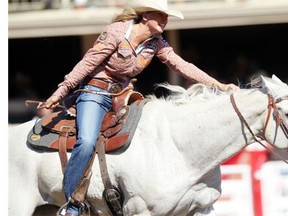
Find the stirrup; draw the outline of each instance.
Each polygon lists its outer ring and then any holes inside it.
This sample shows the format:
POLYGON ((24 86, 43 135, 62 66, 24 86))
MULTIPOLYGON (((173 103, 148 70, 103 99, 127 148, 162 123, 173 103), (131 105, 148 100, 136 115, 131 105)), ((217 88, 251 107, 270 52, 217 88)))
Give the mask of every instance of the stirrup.
MULTIPOLYGON (((80 216, 91 216, 90 205, 87 201, 84 201, 82 204, 83 207, 81 207, 81 212, 80 216)), ((56 215, 59 216, 65 216, 68 204, 69 204, 69 200, 68 202, 64 204, 64 205, 59 208, 59 210, 58 210, 56 215)))
POLYGON ((122 206, 123 200, 122 202, 122 197, 120 193, 116 187, 115 187, 111 189, 106 189, 103 191, 105 199, 108 205, 110 210, 113 214, 115 216, 123 216, 122 206))

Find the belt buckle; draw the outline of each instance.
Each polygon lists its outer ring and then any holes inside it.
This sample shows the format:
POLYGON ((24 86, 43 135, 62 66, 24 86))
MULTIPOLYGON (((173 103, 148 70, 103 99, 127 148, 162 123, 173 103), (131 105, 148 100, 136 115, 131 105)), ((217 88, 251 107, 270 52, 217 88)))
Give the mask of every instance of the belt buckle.
POLYGON ((121 84, 117 83, 113 83, 109 86, 108 91, 110 93, 119 93, 123 88, 121 84))

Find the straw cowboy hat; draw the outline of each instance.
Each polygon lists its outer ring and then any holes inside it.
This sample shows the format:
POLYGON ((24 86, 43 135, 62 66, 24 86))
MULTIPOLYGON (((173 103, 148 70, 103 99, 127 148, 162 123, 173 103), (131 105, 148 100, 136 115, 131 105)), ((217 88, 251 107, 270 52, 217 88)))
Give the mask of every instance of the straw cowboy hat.
POLYGON ((126 4, 125 8, 132 8, 139 12, 156 11, 160 11, 167 14, 168 15, 176 17, 182 19, 184 19, 184 17, 181 11, 176 10, 172 10, 168 8, 168 4, 167 0, 131 0, 126 4))

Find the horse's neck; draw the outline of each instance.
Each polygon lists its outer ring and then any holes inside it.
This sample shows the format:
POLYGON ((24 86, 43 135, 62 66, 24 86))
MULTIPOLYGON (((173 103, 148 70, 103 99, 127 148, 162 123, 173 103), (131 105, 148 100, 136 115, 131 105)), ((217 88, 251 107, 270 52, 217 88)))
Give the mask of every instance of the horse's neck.
MULTIPOLYGON (((234 95, 235 101, 235 103, 239 111, 249 125, 253 125, 254 124, 259 120, 263 120, 262 117, 266 117, 267 116, 262 114, 267 111, 268 103, 268 96, 260 91, 258 90, 244 90, 240 91, 234 95)), ((264 129, 262 124, 257 124, 258 127, 262 127, 260 129, 264 129)), ((255 128, 255 133, 259 132, 259 129, 260 128, 255 128)), ((256 126, 255 124, 254 127, 256 126)))
MULTIPOLYGON (((195 104, 187 105, 181 107, 175 108, 174 112, 167 117, 171 123, 169 132, 179 151, 182 151, 185 160, 192 166, 198 168, 198 170, 207 170, 218 165, 240 151, 253 141, 252 136, 241 122, 234 109, 233 108, 228 95, 224 95, 218 97, 203 104, 195 102, 195 104)), ((254 93, 242 95, 242 92, 236 94, 235 98, 238 108, 256 135, 260 133, 262 125, 261 118, 265 109, 264 104, 267 106, 263 94, 255 91, 254 93)))

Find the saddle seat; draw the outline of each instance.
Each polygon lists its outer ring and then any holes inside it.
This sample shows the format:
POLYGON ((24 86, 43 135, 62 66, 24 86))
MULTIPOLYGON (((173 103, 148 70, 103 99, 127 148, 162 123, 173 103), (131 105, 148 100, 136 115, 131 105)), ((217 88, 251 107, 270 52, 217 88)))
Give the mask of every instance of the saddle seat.
MULTIPOLYGON (((129 105, 137 101, 135 108, 139 107, 140 102, 144 99, 141 93, 132 90, 132 89, 129 85, 124 92, 119 96, 112 98, 112 109, 106 113, 102 122, 100 133, 107 138, 105 148, 106 152, 112 151, 117 149, 123 146, 127 141, 130 133, 129 131, 121 134, 118 134, 121 129, 123 129, 124 124, 130 111, 129 105)), ((66 144, 65 145, 66 150, 72 150, 73 147, 76 141, 77 132, 76 121, 76 112, 75 105, 67 108, 67 110, 63 110, 58 112, 55 112, 47 116, 42 119, 42 127, 51 132, 59 134, 59 139, 54 141, 49 144, 49 148, 56 149, 61 149, 60 145, 66 144), (61 139, 65 139, 65 143, 61 142, 61 139)))
MULTIPOLYGON (((96 153, 98 154, 98 157, 102 180, 105 187, 104 196, 110 209, 113 214, 116 212, 122 212, 122 199, 118 189, 112 185, 108 173, 105 156, 106 152, 117 150, 124 151, 128 148, 135 132, 142 113, 142 109, 148 100, 144 100, 144 97, 139 92, 133 91, 133 83, 131 83, 118 94, 112 96, 112 107, 110 111, 106 113, 103 119, 98 139, 96 140, 97 144, 86 168, 79 184, 73 193, 70 202, 72 201, 80 206, 85 203, 85 199, 89 185, 92 173, 91 169, 96 153)), ((68 161, 67 151, 71 150, 76 142, 77 132, 76 118, 77 112, 75 105, 75 101, 70 96, 68 106, 65 105, 66 109, 44 117, 36 123, 28 135, 27 143, 34 149, 47 151, 47 149, 58 150, 62 171, 63 175, 68 161)), ((66 204, 59 209, 59 211, 66 206, 66 204)))

